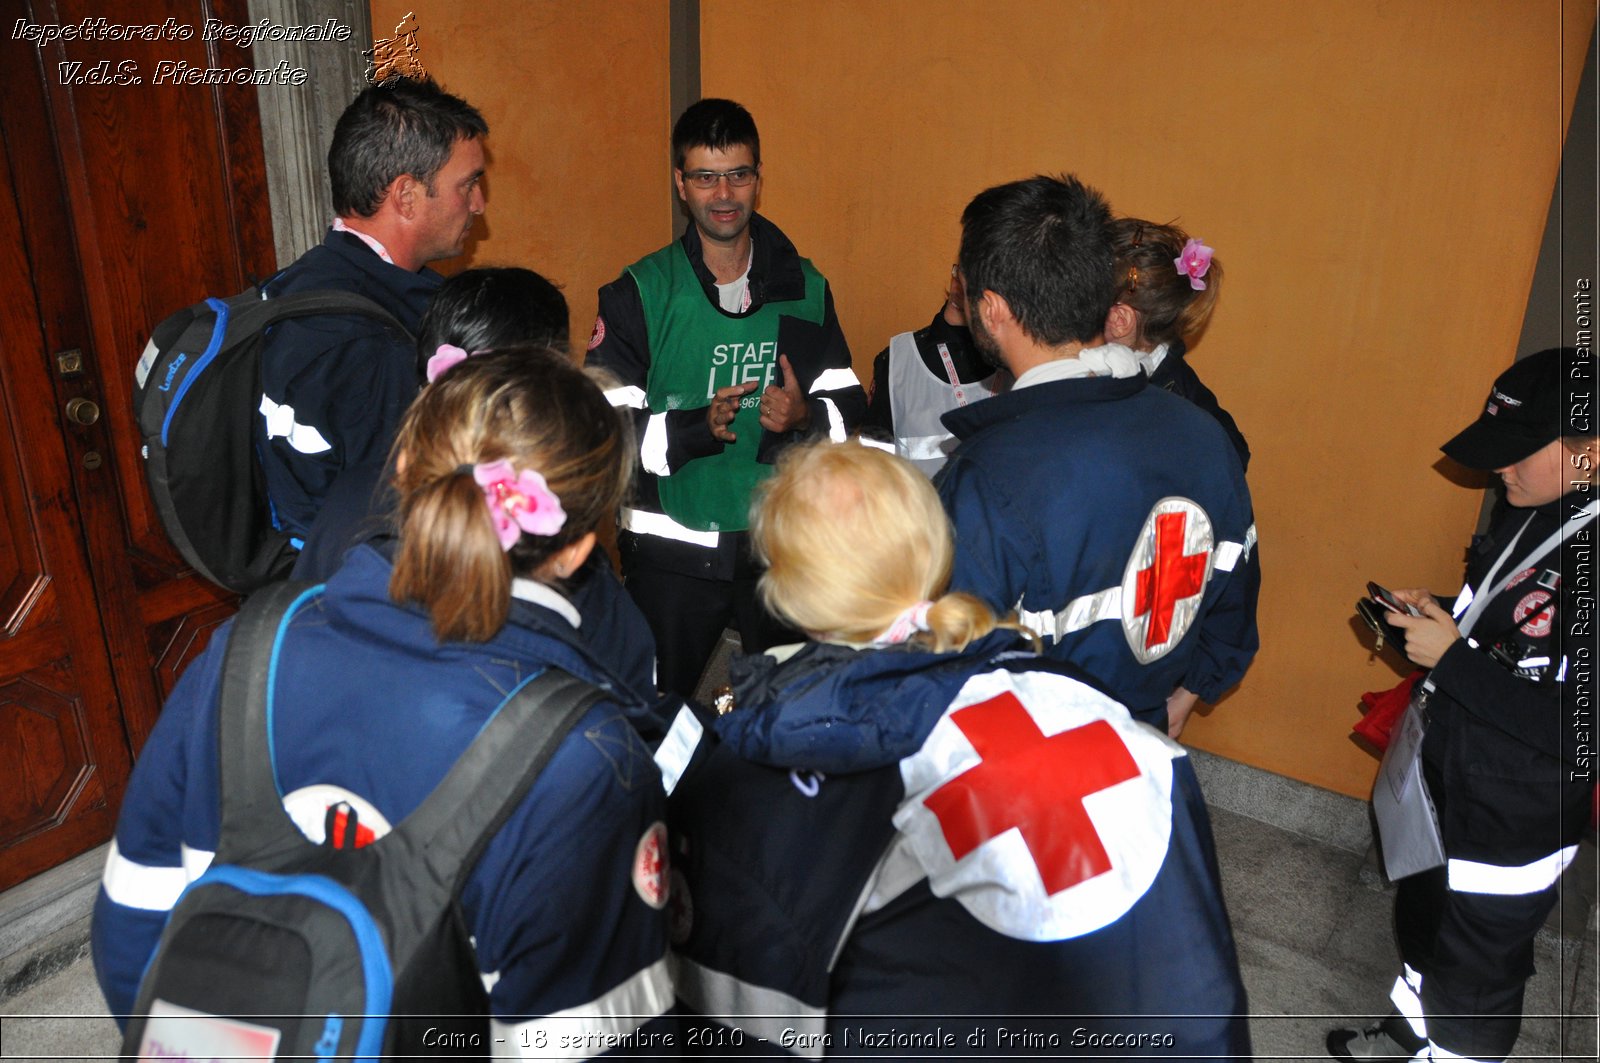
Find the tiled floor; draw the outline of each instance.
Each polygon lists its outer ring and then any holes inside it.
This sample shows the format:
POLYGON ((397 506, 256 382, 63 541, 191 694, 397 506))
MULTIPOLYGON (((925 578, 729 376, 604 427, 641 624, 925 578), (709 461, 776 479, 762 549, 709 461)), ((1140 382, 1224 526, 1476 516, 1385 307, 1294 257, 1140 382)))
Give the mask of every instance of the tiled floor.
MULTIPOLYGON (((1389 925, 1392 896, 1364 866, 1364 857, 1230 811, 1213 812, 1218 850, 1250 998, 1255 1051, 1260 1059, 1322 1059, 1324 1031, 1345 1018, 1362 1021, 1388 1011, 1387 994, 1398 964, 1389 925)), ((0 1005, 0 1057, 8 1059, 96 1059, 114 1055, 117 1042, 86 957, 27 992, 0 1005)), ((1596 1025, 1595 928, 1591 911, 1589 926, 1562 946, 1554 934, 1541 939, 1517 1059, 1595 1059, 1596 1025)))
MULTIPOLYGON (((1360 1024, 1389 1011, 1387 996, 1399 966, 1391 925, 1393 889, 1383 887, 1362 856, 1322 844, 1238 814, 1217 810, 1212 814, 1228 904, 1233 920, 1251 1005, 1254 1048, 1260 1059, 1324 1058, 1324 1032, 1346 1016, 1360 1024)), ((1530 982, 1525 1003, 1526 1016, 1515 1059, 1594 1059, 1596 1042, 1596 930, 1591 909, 1587 928, 1570 928, 1564 946, 1556 933, 1542 934, 1536 953, 1537 974, 1530 982)))

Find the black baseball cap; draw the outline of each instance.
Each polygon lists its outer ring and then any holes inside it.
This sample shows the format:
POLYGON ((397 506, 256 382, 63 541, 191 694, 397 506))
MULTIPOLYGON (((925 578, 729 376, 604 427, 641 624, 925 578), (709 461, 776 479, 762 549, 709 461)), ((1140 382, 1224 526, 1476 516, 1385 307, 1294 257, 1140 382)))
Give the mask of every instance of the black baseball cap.
POLYGON ((1570 422, 1562 408, 1562 387, 1563 363, 1578 357, 1575 347, 1545 349, 1519 360, 1496 379, 1478 419, 1441 447, 1446 455, 1466 467, 1490 471, 1518 463, 1566 433, 1585 434, 1570 422))

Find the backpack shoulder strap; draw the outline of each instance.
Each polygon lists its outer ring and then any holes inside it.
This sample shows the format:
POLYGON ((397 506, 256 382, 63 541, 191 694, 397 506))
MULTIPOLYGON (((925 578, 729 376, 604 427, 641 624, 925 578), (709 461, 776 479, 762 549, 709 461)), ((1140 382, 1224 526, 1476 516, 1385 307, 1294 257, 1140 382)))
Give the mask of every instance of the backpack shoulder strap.
POLYGON ((275 775, 270 709, 277 654, 284 629, 302 603, 320 593, 322 587, 283 581, 267 586, 249 597, 235 620, 224 659, 218 722, 218 782, 220 817, 217 863, 239 862, 245 858, 309 844, 284 810, 275 775))
MULTIPOLYGON (((509 696, 424 802, 377 844, 410 851, 426 862, 428 887, 446 891, 436 899, 442 906, 457 896, 485 847, 519 803, 577 721, 603 696, 599 688, 551 666, 524 683, 509 696)), ((419 876, 408 880, 409 886, 420 891, 419 876)))
POLYGON ((357 314, 371 318, 410 340, 414 336, 393 314, 371 299, 356 293, 337 289, 320 289, 262 298, 256 290, 256 298, 226 303, 234 319, 234 326, 250 332, 258 331, 281 320, 326 314, 357 314))

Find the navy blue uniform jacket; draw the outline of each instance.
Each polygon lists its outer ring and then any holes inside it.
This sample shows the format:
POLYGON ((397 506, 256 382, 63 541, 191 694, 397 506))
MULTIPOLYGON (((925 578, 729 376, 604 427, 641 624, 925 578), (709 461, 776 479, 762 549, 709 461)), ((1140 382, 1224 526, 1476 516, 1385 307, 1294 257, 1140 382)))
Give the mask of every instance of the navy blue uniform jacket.
POLYGON ((780 663, 773 654, 735 661, 736 708, 714 721, 670 799, 675 846, 674 940, 680 1001, 688 1010, 720 1019, 699 1032, 704 1049, 783 1050, 802 1056, 875 1054, 932 1060, 956 1053, 1208 1057, 1248 1054, 1246 1007, 1204 804, 1183 748, 1131 718, 1076 670, 1027 653, 1016 635, 1001 630, 958 653, 935 654, 909 646, 867 650, 812 642, 780 663))
MULTIPOLYGON (((263 410, 255 420, 257 444, 278 526, 303 539, 331 485, 342 469, 385 460, 401 417, 417 394, 420 384, 414 340, 361 315, 319 315, 289 320, 274 327, 262 351, 263 410)), ((271 296, 326 289, 349 291, 367 297, 394 316, 413 335, 442 276, 427 267, 413 273, 386 262, 352 234, 330 231, 321 245, 310 249, 266 286, 271 296)))
POLYGON ((1001 615, 1016 609, 1021 621, 1043 637, 1046 655, 1075 664, 1099 681, 1139 719, 1164 727, 1166 698, 1180 685, 1210 703, 1241 679, 1258 648, 1256 613, 1260 571, 1251 498, 1238 458, 1219 424, 1189 402, 1150 385, 1142 374, 1125 378, 1097 377, 1058 380, 1025 387, 947 413, 943 421, 962 441, 935 482, 957 536, 951 588, 976 594, 1001 615))
MULTIPOLYGON (((371 547, 359 547, 317 601, 300 608, 283 638, 275 697, 274 738, 278 784, 303 830, 327 802, 348 798, 380 833, 415 809, 517 684, 553 665, 605 688, 609 695, 579 720, 524 799, 486 848, 460 898, 502 1045, 549 1056, 563 1034, 625 1035, 671 1007, 662 890, 635 869, 644 840, 659 839, 665 803, 656 766, 625 716, 632 697, 574 638, 564 618, 543 607, 513 600, 511 621, 489 643, 437 642, 425 613, 388 600, 389 562, 371 547)), ((218 838, 217 701, 229 625, 185 671, 134 768, 98 897, 92 929, 95 970, 113 1015, 126 1012, 170 910, 184 886, 208 866, 218 838)))

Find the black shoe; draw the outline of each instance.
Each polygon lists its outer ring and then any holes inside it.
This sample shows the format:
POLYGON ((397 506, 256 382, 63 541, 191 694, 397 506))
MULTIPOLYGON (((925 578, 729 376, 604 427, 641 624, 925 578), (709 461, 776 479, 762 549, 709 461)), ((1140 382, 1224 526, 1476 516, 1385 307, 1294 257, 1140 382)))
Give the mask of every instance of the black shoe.
POLYGON ((1363 1029, 1353 1028, 1339 1028, 1329 1032, 1326 1041, 1328 1051, 1332 1058, 1343 1061, 1367 1060, 1382 1063, 1406 1063, 1427 1045, 1426 1040, 1416 1036, 1402 1016, 1392 1015, 1363 1029))

